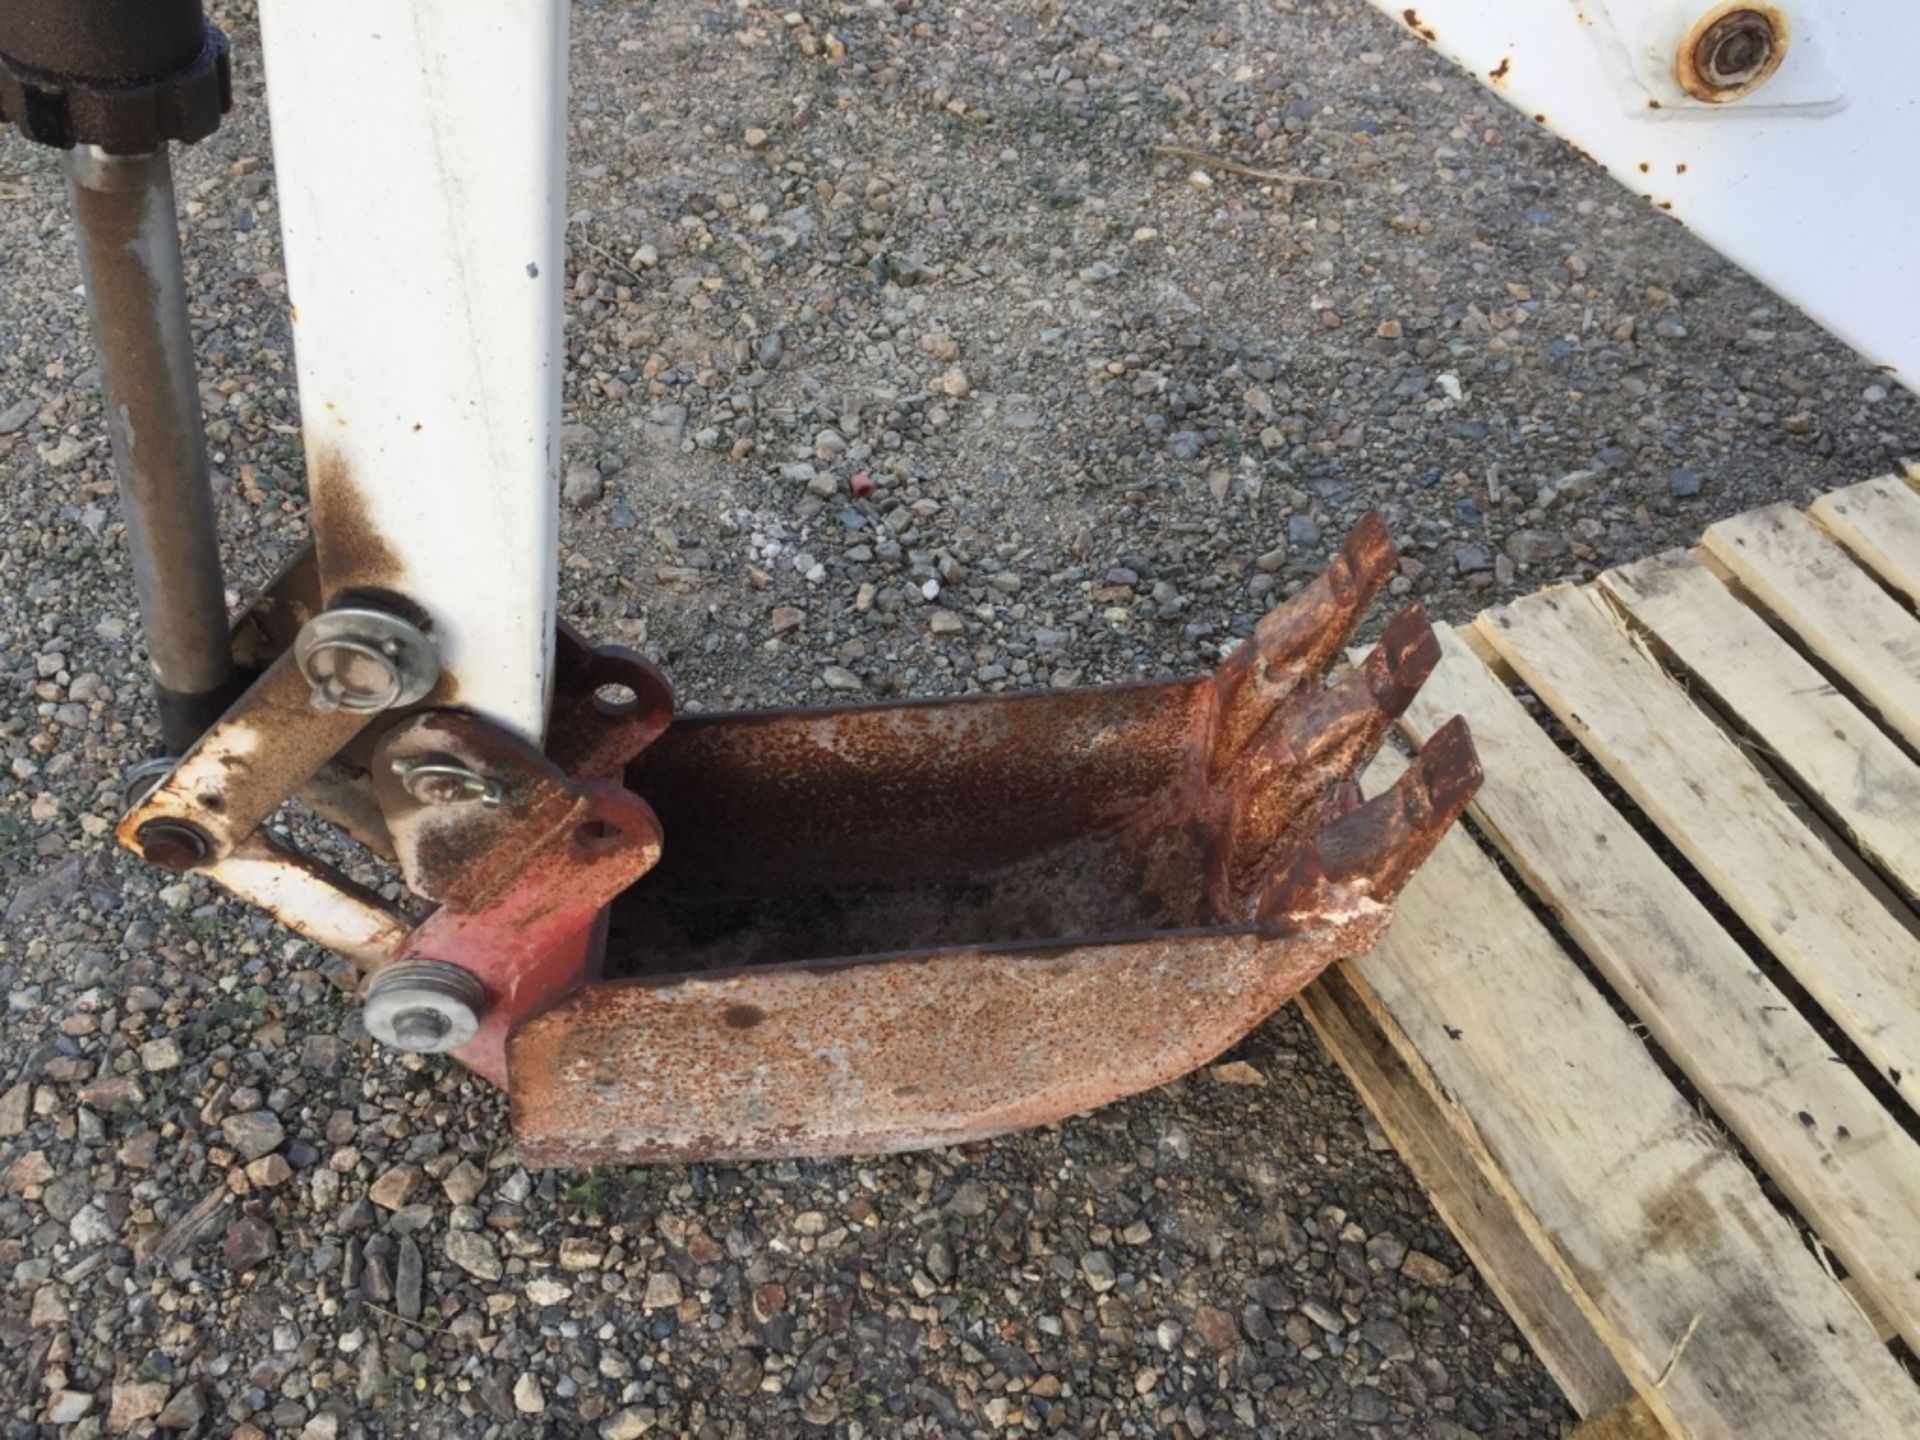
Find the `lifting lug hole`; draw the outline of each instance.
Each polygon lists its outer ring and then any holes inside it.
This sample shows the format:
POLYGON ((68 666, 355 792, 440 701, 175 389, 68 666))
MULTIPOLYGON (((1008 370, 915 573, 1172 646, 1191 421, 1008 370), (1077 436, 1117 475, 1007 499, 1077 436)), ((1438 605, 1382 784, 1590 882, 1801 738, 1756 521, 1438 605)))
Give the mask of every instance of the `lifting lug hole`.
POLYGON ((597 853, 611 850, 623 836, 619 826, 611 822, 598 818, 587 820, 577 827, 575 834, 576 841, 584 850, 597 853))
POLYGON ((604 716, 619 717, 627 715, 637 706, 639 698, 638 693, 631 685, 617 681, 609 681, 599 684, 594 691, 594 702, 597 710, 604 716))

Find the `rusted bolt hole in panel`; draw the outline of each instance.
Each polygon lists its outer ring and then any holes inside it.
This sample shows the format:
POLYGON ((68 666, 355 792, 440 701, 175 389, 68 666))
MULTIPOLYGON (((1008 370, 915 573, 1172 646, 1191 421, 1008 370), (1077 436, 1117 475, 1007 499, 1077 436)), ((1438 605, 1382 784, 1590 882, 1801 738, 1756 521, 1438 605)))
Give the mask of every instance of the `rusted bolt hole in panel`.
POLYGON ((1695 98, 1712 103, 1725 103, 1739 99, 1759 88, 1779 69, 1789 46, 1789 26, 1784 14, 1770 5, 1722 4, 1698 19, 1680 44, 1675 57, 1675 74, 1679 85, 1695 98))

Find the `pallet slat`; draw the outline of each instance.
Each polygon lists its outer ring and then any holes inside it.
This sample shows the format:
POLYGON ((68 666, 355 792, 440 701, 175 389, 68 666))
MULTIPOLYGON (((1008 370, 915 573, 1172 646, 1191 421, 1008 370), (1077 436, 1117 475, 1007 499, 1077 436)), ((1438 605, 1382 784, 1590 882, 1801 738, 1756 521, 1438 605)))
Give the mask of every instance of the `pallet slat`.
POLYGON ((1920 1435, 1920 1396, 1838 1287, 1823 1273, 1738 1159, 1667 1083, 1647 1054, 1467 835, 1456 831, 1441 844, 1401 897, 1397 921, 1382 944, 1343 973, 1493 1186, 1508 1197, 1534 1245, 1549 1259, 1650 1409, 1673 1434, 1715 1440, 1806 1440, 1811 1436, 1920 1435))
POLYGON ((1809 512, 1820 525, 1888 585, 1905 595, 1910 602, 1920 605, 1920 496, 1900 477, 1881 477, 1824 495, 1811 506, 1809 512))
POLYGON ((1338 968, 1298 996, 1301 1011, 1373 1113, 1396 1150, 1575 1410, 1586 1417, 1637 1403, 1634 1390, 1562 1282, 1520 1228, 1510 1202, 1497 1193, 1453 1137, 1433 1098, 1419 1085, 1338 968))
POLYGON ((1900 924, 1770 788, 1755 767, 1634 642, 1606 600, 1592 591, 1563 589, 1535 595, 1480 616, 1475 629, 1540 697, 1910 1103, 1920 1096, 1920 940, 1900 924))
POLYGON ((1830 1048, 1649 845, 1545 734, 1506 687, 1454 633, 1442 632, 1443 661, 1403 717, 1402 728, 1420 743, 1456 713, 1467 717, 1487 776, 1470 812, 1482 829, 1706 1099, 1855 1274, 1908 1341, 1920 1347, 1920 1147, 1845 1067, 1834 1063, 1830 1048))
POLYGON ((1911 896, 1920 897, 1920 768, 1862 712, 1695 557, 1676 550, 1602 575, 1599 583, 1759 738, 1779 764, 1794 774, 1851 836, 1911 896))
POLYGON ((1643 1402, 1636 1397, 1633 1401, 1613 1408, 1585 1422, 1575 1430, 1572 1440, 1667 1440, 1666 1432, 1643 1402))
POLYGON ((1704 549, 1736 576, 1740 583, 1795 632, 1807 649, 1855 688, 1879 713, 1884 722, 1913 745, 1920 745, 1920 624, 1873 581, 1843 550, 1790 505, 1774 505, 1725 520, 1706 530, 1704 549))

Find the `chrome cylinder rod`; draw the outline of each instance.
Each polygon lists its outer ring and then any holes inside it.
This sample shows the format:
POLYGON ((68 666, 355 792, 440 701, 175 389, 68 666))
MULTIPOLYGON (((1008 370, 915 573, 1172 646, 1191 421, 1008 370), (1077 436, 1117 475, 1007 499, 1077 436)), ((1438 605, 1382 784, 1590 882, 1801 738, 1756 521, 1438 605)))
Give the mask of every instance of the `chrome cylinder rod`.
POLYGON ((93 332, 100 362, 110 441, 141 617, 158 697, 162 738, 169 753, 180 754, 217 718, 233 695, 234 675, 217 536, 187 311, 170 161, 166 149, 125 157, 82 145, 67 152, 66 167, 93 332))

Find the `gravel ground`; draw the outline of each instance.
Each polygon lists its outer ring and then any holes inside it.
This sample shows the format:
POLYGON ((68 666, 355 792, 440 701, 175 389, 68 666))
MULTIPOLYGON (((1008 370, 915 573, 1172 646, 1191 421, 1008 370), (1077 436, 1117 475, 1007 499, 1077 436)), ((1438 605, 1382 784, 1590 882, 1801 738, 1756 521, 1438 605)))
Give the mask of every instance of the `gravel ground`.
MULTIPOLYGON (((930 0, 781 12, 667 1, 576 6, 564 608, 592 634, 650 649, 694 707, 1110 680, 1207 667, 1371 505, 1384 506, 1407 556, 1395 588, 1445 616, 1688 539, 1715 516, 1869 476, 1915 445, 1920 411, 1774 298, 1356 3, 1108 0, 967 7, 930 0), (1179 146, 1312 181, 1268 182, 1153 147, 1179 146)), ((986 1145, 882 1161, 529 1174, 514 1159, 502 1103, 454 1069, 380 1053, 359 1032, 339 964, 198 885, 128 864, 109 845, 119 772, 153 743, 131 595, 57 169, 13 139, 0 142, 0 665, 4 677, 0 971, 0 1421, 6 1434, 787 1436, 968 1434, 1512 1437, 1564 1434, 1571 1413, 1341 1079, 1289 1011, 1218 1069, 1063 1126, 986 1145)), ((235 599, 253 590, 306 538, 296 408, 252 15, 223 6, 239 55, 240 115, 180 163, 190 274, 235 599)))

